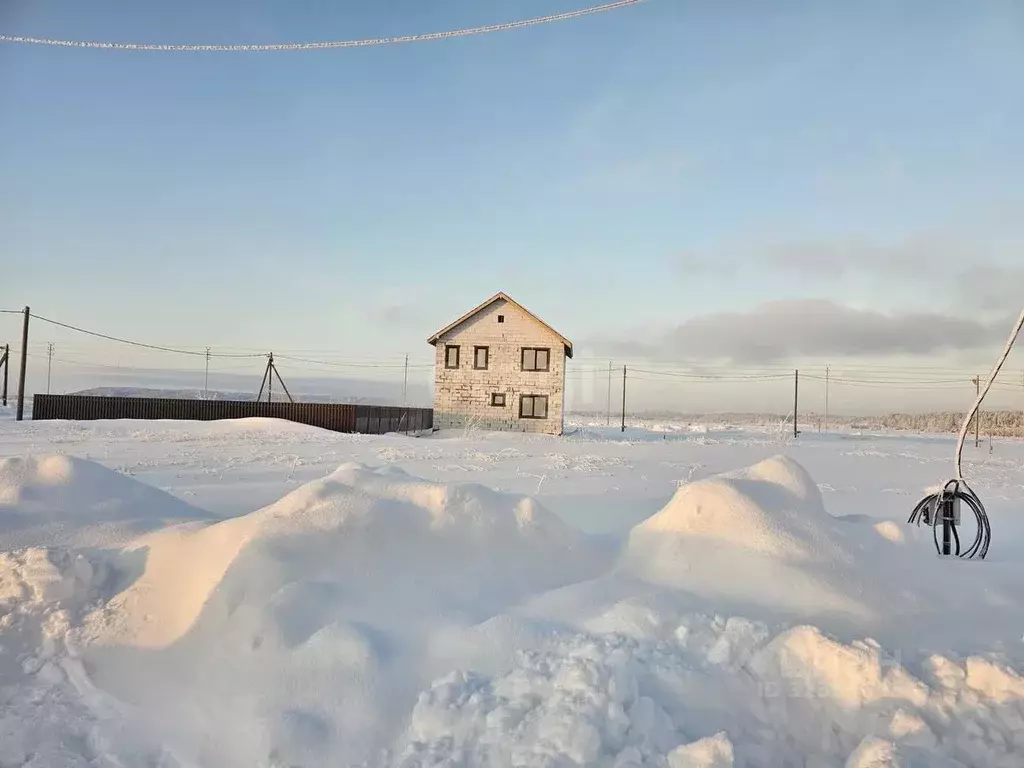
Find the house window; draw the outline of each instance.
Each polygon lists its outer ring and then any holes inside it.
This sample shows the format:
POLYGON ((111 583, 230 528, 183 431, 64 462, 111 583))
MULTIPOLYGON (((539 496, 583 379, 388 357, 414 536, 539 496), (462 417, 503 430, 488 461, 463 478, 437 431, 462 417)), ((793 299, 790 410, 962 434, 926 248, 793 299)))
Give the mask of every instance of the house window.
POLYGON ((506 398, 505 393, 492 393, 490 401, 491 406, 496 407, 504 407, 506 404, 506 398))
POLYGON ((548 395, 522 395, 520 401, 520 411, 519 416, 523 419, 546 419, 548 412, 548 395))
POLYGON ((526 371, 549 371, 549 364, 550 350, 546 348, 523 348, 521 354, 521 370, 526 371))
POLYGON ((499 314, 497 317, 497 322, 499 323, 503 323, 505 322, 505 318, 503 314, 499 314))
POLYGON ((474 348, 474 369, 481 370, 485 370, 488 368, 489 352, 489 348, 485 346, 478 346, 474 348))
POLYGON ((460 347, 456 345, 446 345, 445 350, 445 367, 449 369, 455 369, 459 368, 459 359, 460 347))

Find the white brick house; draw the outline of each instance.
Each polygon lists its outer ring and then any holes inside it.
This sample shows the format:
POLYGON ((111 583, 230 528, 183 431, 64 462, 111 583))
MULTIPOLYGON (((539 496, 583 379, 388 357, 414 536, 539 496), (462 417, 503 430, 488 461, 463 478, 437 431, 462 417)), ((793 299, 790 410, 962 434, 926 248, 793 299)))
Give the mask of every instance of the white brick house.
POLYGON ((564 427, 563 400, 565 385, 566 360, 572 358, 572 343, 504 293, 499 293, 428 338, 428 342, 436 348, 435 369, 434 426, 441 429, 475 426, 482 429, 562 434, 564 427))

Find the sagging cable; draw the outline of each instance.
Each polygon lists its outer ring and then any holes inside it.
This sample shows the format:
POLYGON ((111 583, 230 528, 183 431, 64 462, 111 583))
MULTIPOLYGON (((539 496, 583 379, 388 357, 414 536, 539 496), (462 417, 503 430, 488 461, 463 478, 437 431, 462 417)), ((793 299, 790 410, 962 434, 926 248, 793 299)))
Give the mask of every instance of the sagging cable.
POLYGON ((955 461, 955 478, 947 482, 939 492, 927 496, 918 503, 908 519, 908 523, 930 525, 933 530, 933 539, 939 555, 954 556, 967 559, 985 559, 992 539, 989 519, 983 503, 963 477, 962 458, 963 447, 972 421, 978 413, 981 405, 1008 357, 1024 324, 1024 310, 1022 310, 1003 351, 991 372, 984 388, 980 390, 972 407, 963 420, 958 437, 955 461), (975 537, 970 545, 964 549, 956 527, 961 524, 961 512, 964 504, 972 511, 977 527, 975 537), (939 527, 943 530, 941 543, 939 537, 939 527))

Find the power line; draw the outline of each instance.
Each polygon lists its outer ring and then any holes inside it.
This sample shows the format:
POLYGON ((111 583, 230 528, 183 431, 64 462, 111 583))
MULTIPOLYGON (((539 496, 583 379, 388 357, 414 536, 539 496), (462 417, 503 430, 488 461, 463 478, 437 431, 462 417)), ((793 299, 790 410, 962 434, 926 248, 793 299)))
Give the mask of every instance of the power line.
MULTIPOLYGON (((960 367, 916 365, 892 365, 857 362, 843 362, 838 365, 831 365, 832 371, 866 374, 877 373, 881 375, 885 374, 904 373, 911 375, 952 375, 963 374, 972 377, 976 374, 973 367, 965 365, 960 367)), ((782 373, 791 374, 793 369, 792 363, 766 363, 762 365, 745 364, 716 364, 705 365, 698 363, 691 365, 666 361, 646 360, 635 360, 630 366, 630 370, 636 365, 648 369, 652 368, 689 373, 693 373, 703 369, 721 368, 729 371, 733 374, 761 374, 782 373)), ((574 363, 600 363, 604 358, 584 357, 575 357, 574 363)), ((809 369, 819 368, 823 371, 826 366, 824 362, 818 366, 808 366, 809 369)), ((602 366, 597 370, 606 370, 602 366)))
POLYGON ((79 48, 90 48, 141 51, 208 52, 245 52, 350 48, 379 46, 473 36, 535 26, 573 19, 618 9, 637 4, 644 0, 619 0, 610 3, 567 12, 517 21, 439 32, 363 39, 339 41, 261 44, 191 45, 107 42, 68 40, 39 37, 0 34, 0 42, 79 48))
MULTIPOLYGON (((172 353, 205 357, 207 352, 172 348, 149 344, 116 337, 49 319, 32 313, 32 318, 52 325, 99 338, 136 347, 172 353)), ((252 354, 222 354, 213 355, 222 358, 250 358, 261 357, 264 355, 252 354)))
MULTIPOLYGON (((387 368, 400 369, 406 367, 404 363, 397 363, 393 364, 387 363, 342 362, 319 360, 275 354, 275 359, 286 360, 294 362, 331 367, 360 368, 387 368)), ((420 368, 433 367, 434 363, 425 363, 421 364, 410 364, 408 368, 420 368)))
POLYGON ((665 377, 681 378, 693 380, 721 381, 726 380, 740 381, 747 380, 777 380, 790 378, 789 374, 752 374, 748 375, 727 373, 723 374, 705 374, 659 371, 637 368, 629 368, 632 372, 665 377))

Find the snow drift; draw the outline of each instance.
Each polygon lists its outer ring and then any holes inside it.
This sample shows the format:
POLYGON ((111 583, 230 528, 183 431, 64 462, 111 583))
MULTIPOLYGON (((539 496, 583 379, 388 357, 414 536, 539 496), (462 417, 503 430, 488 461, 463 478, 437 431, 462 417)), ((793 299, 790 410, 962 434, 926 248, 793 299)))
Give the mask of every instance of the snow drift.
POLYGON ((936 654, 922 658, 916 675, 872 640, 842 642, 806 625, 776 631, 741 617, 689 614, 663 618, 670 630, 664 638, 566 633, 539 649, 524 651, 510 669, 490 675, 461 670, 437 679, 418 699, 394 762, 403 768, 434 766, 491 766, 553 765, 622 768, 829 766, 840 768, 882 768, 995 766, 1006 768, 1019 765, 1024 742, 1024 680, 1010 668, 979 657, 956 660, 936 654))
POLYGON ((418 480, 396 469, 372 470, 348 464, 327 477, 303 487, 261 511, 203 527, 171 529, 139 539, 122 555, 128 586, 85 620, 82 638, 98 684, 128 701, 182 725, 181 740, 194 746, 199 763, 251 765, 273 758, 306 765, 326 754, 357 763, 384 747, 423 683, 420 666, 433 634, 483 622, 530 595, 594 576, 606 566, 605 557, 582 536, 529 498, 494 492, 480 486, 445 486, 418 480), (203 746, 202 734, 216 728, 218 744, 203 746))
POLYGON ((855 563, 855 545, 850 539, 863 532, 837 521, 826 512, 819 490, 805 470, 793 460, 775 456, 752 467, 685 485, 662 510, 633 529, 623 556, 622 569, 645 580, 685 589, 706 598, 752 603, 807 615, 829 611, 867 619, 871 610, 861 602, 846 575, 855 563))
POLYGON ((64 455, 47 455, 33 458, 11 458, 0 460, 0 549, 40 546, 119 546, 142 534, 182 522, 210 519, 210 515, 187 504, 166 493, 88 460, 64 455))
MULTIPOLYGON (((792 459, 778 458, 684 486, 611 555, 530 498, 472 485, 447 485, 418 479, 398 470, 349 464, 261 509, 226 521, 197 520, 144 533, 114 552, 38 548, 0 553, 0 763, 197 766, 561 766, 707 768, 807 765, 865 768, 901 766, 1017 766, 1024 746, 1024 681, 1014 667, 1020 657, 1020 567, 959 568, 956 581, 939 577, 957 564, 908 555, 913 533, 870 518, 829 516, 813 479, 792 459)), ((98 487, 92 508, 112 503, 124 520, 147 520, 154 497, 86 465, 72 467, 78 480, 53 483, 54 469, 22 471, 3 499, 22 514, 51 488, 98 487)), ((63 509, 67 520, 95 521, 66 499, 63 507, 51 498, 48 509, 63 509)))

